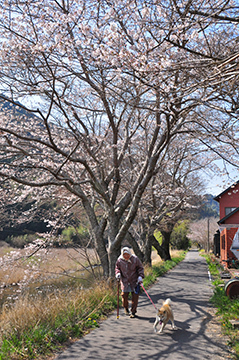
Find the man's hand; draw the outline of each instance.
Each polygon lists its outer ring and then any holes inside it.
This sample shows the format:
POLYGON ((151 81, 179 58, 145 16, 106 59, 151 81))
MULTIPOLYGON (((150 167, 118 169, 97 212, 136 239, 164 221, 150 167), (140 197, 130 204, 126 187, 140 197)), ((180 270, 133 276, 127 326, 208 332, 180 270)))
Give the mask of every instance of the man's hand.
POLYGON ((139 284, 143 282, 143 280, 141 276, 138 277, 138 282, 139 284))
POLYGON ((116 276, 117 281, 119 281, 121 277, 121 274, 119 273, 117 273, 116 276))

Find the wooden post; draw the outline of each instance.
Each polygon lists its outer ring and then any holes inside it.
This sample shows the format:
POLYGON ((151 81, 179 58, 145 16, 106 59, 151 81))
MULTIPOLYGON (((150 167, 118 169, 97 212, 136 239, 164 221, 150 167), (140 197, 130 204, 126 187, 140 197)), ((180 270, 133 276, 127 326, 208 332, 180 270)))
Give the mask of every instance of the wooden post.
POLYGON ((209 217, 208 219, 208 223, 207 221, 208 227, 207 225, 208 230, 207 243, 207 252, 209 253, 210 248, 209 241, 209 217))

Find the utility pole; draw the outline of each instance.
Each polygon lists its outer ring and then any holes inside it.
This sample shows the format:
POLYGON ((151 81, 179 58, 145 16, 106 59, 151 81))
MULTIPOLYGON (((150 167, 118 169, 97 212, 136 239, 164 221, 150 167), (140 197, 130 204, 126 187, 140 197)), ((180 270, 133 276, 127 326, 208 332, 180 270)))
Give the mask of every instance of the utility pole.
POLYGON ((207 242, 207 251, 209 254, 209 219, 208 217, 207 226, 208 231, 207 242))

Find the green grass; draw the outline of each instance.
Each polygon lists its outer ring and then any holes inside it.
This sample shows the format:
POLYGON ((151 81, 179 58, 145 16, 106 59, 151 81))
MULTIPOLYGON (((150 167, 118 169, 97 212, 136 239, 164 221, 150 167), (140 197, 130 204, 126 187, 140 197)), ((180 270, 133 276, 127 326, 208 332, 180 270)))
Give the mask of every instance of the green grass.
POLYGON ((154 265, 150 267, 145 268, 145 277, 143 281, 144 287, 148 287, 154 283, 157 279, 159 277, 163 275, 168 272, 168 271, 174 267, 185 258, 186 252, 182 251, 177 257, 172 257, 172 260, 168 260, 159 264, 160 265, 154 265))
POLYGON ((219 286, 225 283, 220 277, 221 266, 213 256, 203 255, 206 259, 209 267, 209 271, 210 271, 213 278, 214 292, 212 297, 210 300, 214 307, 217 309, 216 314, 219 316, 222 328, 222 333, 226 335, 230 339, 228 344, 231 348, 234 354, 235 359, 239 359, 239 330, 231 324, 230 320, 239 320, 239 299, 231 299, 226 295, 224 286, 219 286))
POLYGON ((53 351, 61 349, 64 344, 69 343, 73 339, 79 338, 91 330, 99 326, 99 322, 117 307, 117 302, 114 289, 104 284, 92 290, 82 292, 79 288, 64 296, 56 295, 52 294, 53 304, 48 304, 46 299, 42 299, 42 313, 38 312, 39 305, 36 301, 36 312, 32 311, 32 300, 25 299, 24 305, 25 309, 19 309, 23 304, 17 304, 3 314, 2 319, 9 323, 8 327, 2 328, 1 335, 0 360, 37 359, 50 355, 53 351), (48 316, 44 313, 46 306, 49 306, 48 316), (26 314, 28 305, 30 311, 29 315, 26 314))
MULTIPOLYGON (((0 336, 0 360, 43 359, 62 349, 76 339, 80 338, 93 329, 99 327, 100 322, 116 309, 117 305, 117 287, 116 283, 110 284, 103 282, 94 287, 94 289, 85 290, 81 290, 77 288, 51 294, 51 296, 34 299, 30 296, 26 297, 9 307, 3 308, 1 315, 0 322, 1 331, 0 336)), ((179 256, 173 257, 171 261, 162 262, 158 265, 154 265, 145 269, 144 285, 146 288, 153 284, 157 279, 178 264, 185 256, 186 252, 180 252, 179 256)))

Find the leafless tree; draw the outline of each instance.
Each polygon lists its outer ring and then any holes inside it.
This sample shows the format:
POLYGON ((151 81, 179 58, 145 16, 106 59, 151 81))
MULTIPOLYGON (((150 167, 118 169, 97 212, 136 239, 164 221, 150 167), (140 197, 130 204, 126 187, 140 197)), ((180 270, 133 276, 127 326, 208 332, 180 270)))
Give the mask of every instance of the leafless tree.
POLYGON ((195 244, 207 251, 212 249, 213 248, 213 244, 214 236, 216 232, 218 229, 218 225, 217 223, 218 219, 213 217, 209 217, 211 218, 207 218, 193 221, 190 225, 189 237, 192 243, 195 244))

